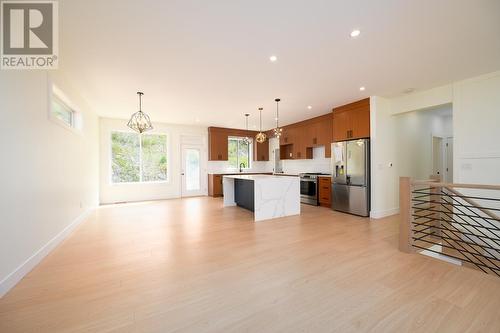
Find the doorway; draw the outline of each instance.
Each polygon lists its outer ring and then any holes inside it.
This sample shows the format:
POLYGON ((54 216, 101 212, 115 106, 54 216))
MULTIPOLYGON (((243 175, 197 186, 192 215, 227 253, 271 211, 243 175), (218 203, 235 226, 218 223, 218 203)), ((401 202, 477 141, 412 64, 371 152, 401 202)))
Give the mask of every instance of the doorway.
POLYGON ((184 197, 205 195, 205 184, 203 176, 204 172, 203 167, 203 145, 197 144, 183 144, 181 150, 181 157, 182 161, 181 168, 181 196, 184 197))
POLYGON ((448 137, 444 139, 445 156, 444 177, 444 181, 448 183, 453 183, 453 137, 448 137))
POLYGON ((443 137, 433 136, 432 139, 432 174, 440 176, 444 178, 443 168, 444 164, 443 145, 443 137))
POLYGON ((433 175, 440 175, 443 181, 447 183, 453 183, 453 137, 448 137, 432 136, 432 163, 433 175))

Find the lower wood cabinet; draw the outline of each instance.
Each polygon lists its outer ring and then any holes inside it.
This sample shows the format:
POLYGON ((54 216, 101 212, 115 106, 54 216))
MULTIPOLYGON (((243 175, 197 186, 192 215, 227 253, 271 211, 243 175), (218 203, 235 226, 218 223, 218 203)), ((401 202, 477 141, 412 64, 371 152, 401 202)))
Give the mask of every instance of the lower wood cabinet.
POLYGON ((318 198, 320 206, 329 207, 331 207, 331 177, 320 176, 319 178, 318 176, 318 198))
POLYGON ((208 177, 208 195, 214 197, 219 197, 223 195, 222 182, 222 175, 220 174, 209 174, 208 177))

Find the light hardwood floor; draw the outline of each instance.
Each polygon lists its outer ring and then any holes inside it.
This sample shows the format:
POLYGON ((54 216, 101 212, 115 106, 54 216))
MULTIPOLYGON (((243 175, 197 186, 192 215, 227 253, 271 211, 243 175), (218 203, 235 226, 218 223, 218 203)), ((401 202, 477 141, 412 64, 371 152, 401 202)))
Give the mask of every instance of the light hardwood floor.
POLYGON ((202 197, 187 199, 102 207, 0 301, 0 332, 298 332, 500 332, 500 279, 466 268, 459 267, 416 254, 404 254, 397 250, 397 216, 381 220, 369 220, 334 212, 326 208, 303 206, 302 215, 254 223, 250 213, 237 207, 222 209, 220 199, 202 197))

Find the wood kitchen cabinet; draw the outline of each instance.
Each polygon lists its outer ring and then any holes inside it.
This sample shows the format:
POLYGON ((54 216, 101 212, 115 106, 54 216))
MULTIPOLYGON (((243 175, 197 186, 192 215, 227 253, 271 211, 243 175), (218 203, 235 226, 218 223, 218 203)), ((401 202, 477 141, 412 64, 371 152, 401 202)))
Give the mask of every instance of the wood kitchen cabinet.
POLYGON ((222 175, 220 174, 209 174, 208 177, 208 195, 214 197, 219 197, 223 195, 222 182, 222 175))
POLYGON ((209 127, 208 130, 209 158, 208 156, 209 161, 228 161, 228 132, 223 129, 209 127))
POLYGON ((313 147, 325 146, 325 158, 331 157, 332 128, 332 115, 330 113, 325 115, 313 118, 283 127, 283 133, 280 139, 280 155, 281 159, 313 159, 313 147))
POLYGON ((309 130, 308 131, 308 126, 301 126, 296 128, 296 132, 294 140, 293 149, 293 155, 295 159, 312 159, 313 155, 312 148, 313 145, 308 143, 311 139, 311 134, 309 130))
POLYGON ((370 137, 370 107, 369 98, 362 100, 333 109, 333 132, 332 134, 334 142, 355 139, 366 138, 370 137))
MULTIPOLYGON (((208 157, 209 161, 228 161, 228 139, 230 136, 235 137, 247 137, 254 138, 258 131, 250 131, 237 129, 214 127, 208 127, 208 133, 209 155, 208 157)), ((253 149, 253 161, 269 161, 269 141, 267 140, 263 143, 258 143, 254 140, 255 143, 253 149)))
POLYGON ((262 143, 258 143, 258 142, 254 140, 254 156, 253 160, 256 161, 269 161, 269 140, 267 139, 262 143))
POLYGON ((331 177, 321 176, 319 177, 318 178, 318 199, 320 206, 329 207, 331 207, 331 177))

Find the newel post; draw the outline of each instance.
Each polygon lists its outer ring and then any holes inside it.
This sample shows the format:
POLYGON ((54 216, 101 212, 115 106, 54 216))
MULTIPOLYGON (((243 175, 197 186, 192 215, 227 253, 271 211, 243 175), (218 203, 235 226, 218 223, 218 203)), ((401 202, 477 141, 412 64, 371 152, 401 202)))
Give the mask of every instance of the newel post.
POLYGON ((411 239, 411 222, 412 218, 411 213, 411 177, 400 177, 399 196, 400 201, 399 205, 400 209, 399 237, 399 250, 403 252, 410 253, 412 252, 411 239))
MULTIPOLYGON (((437 239, 441 239, 441 229, 442 213, 441 215, 442 209, 442 202, 443 202, 441 194, 442 190, 442 187, 431 187, 430 191, 431 195, 429 197, 430 202, 429 208, 435 211, 431 217, 435 219, 431 223, 434 227, 430 229, 433 238, 437 239)), ((430 175, 430 179, 441 184, 442 180, 442 176, 438 174, 439 175, 430 175)))

